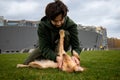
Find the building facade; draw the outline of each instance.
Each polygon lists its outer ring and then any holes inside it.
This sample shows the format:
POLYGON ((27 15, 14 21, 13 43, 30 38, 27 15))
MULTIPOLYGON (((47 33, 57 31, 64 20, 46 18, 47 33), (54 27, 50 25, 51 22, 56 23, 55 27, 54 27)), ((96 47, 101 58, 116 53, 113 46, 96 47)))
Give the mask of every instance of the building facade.
MULTIPOLYGON (((26 49, 28 50, 35 47, 37 44, 38 40, 37 33, 37 29, 39 21, 35 21, 21 20, 4 20, 4 18, 0 18, 1 23, 0 28, 0 51, 3 52, 20 52, 22 50, 26 50, 26 49)), ((84 50, 98 50, 104 48, 108 47, 107 46, 107 42, 106 37, 107 39, 106 29, 101 27, 100 28, 92 26, 83 26, 79 24, 78 25, 78 30, 80 43, 80 47, 84 50)))

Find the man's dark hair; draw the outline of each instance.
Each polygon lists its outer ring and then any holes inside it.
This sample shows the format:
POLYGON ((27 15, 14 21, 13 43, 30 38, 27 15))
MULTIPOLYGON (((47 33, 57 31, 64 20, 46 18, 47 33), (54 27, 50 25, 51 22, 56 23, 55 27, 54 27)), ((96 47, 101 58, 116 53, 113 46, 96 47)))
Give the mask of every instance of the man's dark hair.
POLYGON ((61 1, 59 0, 55 0, 55 2, 49 3, 46 7, 45 13, 48 18, 52 20, 53 20, 60 14, 62 14, 62 17, 65 17, 67 15, 68 9, 66 5, 61 1))

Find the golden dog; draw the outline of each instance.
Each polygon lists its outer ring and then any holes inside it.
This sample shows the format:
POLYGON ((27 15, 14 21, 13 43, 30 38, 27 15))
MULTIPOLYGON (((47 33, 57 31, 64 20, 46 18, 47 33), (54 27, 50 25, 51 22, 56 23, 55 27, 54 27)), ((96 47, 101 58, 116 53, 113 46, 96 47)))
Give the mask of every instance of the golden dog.
MULTIPOLYGON (((65 34, 64 36, 64 30, 60 30, 59 35, 60 33, 59 47, 58 54, 61 58, 62 56, 63 61, 62 59, 62 65, 61 70, 66 72, 81 71, 81 72, 84 71, 84 68, 81 67, 79 63, 78 65, 72 58, 72 57, 65 52, 64 49, 63 44, 64 46, 64 38, 65 34)), ((58 63, 50 60, 41 60, 39 61, 35 61, 31 62, 27 65, 21 64, 17 64, 17 68, 22 67, 27 67, 38 68, 42 69, 40 68, 58 68, 58 63)), ((73 49, 73 56, 74 56, 79 60, 80 60, 79 57, 79 56, 73 49)))

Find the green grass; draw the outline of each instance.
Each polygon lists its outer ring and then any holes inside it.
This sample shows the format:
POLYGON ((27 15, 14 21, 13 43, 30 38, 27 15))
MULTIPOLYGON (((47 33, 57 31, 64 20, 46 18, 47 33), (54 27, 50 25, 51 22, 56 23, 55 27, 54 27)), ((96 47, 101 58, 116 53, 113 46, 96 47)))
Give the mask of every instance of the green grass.
POLYGON ((16 68, 16 64, 21 63, 23 62, 28 55, 27 53, 23 54, 0 54, 0 80, 120 80, 120 51, 118 50, 113 50, 111 51, 88 51, 82 52, 80 58, 81 56, 81 66, 85 67, 86 69, 86 71, 82 72, 70 73, 64 72, 57 69, 42 69, 24 68, 16 68))

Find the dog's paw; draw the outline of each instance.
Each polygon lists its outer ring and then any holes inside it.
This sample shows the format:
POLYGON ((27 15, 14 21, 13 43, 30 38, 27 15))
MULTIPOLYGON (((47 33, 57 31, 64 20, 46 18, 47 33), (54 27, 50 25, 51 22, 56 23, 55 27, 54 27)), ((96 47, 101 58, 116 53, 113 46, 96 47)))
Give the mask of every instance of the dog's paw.
POLYGON ((21 64, 17 64, 17 66, 15 67, 19 68, 26 67, 30 67, 27 65, 21 64))
POLYGON ((65 36, 65 32, 62 28, 59 32, 59 33, 62 38, 65 36))

